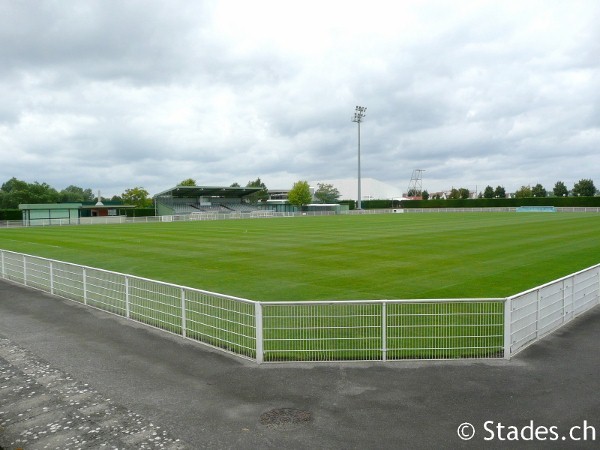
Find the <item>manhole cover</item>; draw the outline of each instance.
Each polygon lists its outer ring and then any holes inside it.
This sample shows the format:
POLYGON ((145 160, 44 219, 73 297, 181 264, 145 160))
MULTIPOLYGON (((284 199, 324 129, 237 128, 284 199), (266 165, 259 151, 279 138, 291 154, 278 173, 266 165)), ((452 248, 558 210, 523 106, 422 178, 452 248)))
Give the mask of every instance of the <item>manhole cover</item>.
POLYGON ((272 427, 303 424, 312 421, 312 414, 308 411, 291 408, 277 408, 263 413, 260 417, 260 423, 267 426, 272 427))

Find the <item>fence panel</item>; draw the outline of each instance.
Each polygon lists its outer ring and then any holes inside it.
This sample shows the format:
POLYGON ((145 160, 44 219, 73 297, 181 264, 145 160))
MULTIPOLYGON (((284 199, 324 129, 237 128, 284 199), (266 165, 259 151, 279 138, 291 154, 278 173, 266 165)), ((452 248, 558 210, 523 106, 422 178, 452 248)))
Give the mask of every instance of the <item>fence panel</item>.
POLYGON ((587 269, 516 295, 509 298, 512 305, 510 331, 511 329, 510 348, 506 349, 510 357, 527 346, 560 327, 578 315, 592 308, 600 302, 600 264, 587 269))
POLYGON ((184 294, 185 308, 185 333, 186 337, 250 358, 256 358, 256 336, 255 307, 254 302, 244 300, 196 290, 186 289, 184 294))
POLYGON ((382 360, 382 303, 354 303, 340 302, 323 304, 316 303, 285 304, 281 303, 274 304, 262 303, 264 361, 325 361, 348 360, 382 360))
POLYGON ((511 354, 513 354, 533 341, 538 338, 538 309, 539 305, 538 298, 538 291, 533 291, 512 298, 511 325, 511 354))
POLYGON ((503 357, 504 335, 504 300, 479 301, 475 300, 465 301, 441 300, 437 302, 408 302, 388 303, 387 308, 387 359, 442 359, 465 358, 494 358, 503 357))
POLYGON ((589 270, 578 273, 574 275, 573 288, 573 312, 575 316, 587 310, 599 303, 600 293, 600 266, 596 266, 594 270, 589 270))
POLYGON ((23 284, 26 284, 25 255, 14 253, 14 252, 3 251, 3 277, 8 280, 23 284))
POLYGON ((84 267, 68 263, 57 261, 53 261, 53 287, 55 295, 79 302, 83 304, 85 300, 84 267))
POLYGON ((130 319, 156 327, 177 334, 182 334, 181 288, 177 286, 165 284, 141 278, 131 277, 127 277, 127 286, 128 290, 127 294, 126 315, 130 319))
POLYGON ((538 339, 546 335, 555 329, 559 327, 565 322, 564 299, 564 282, 562 281, 543 286, 539 289, 538 300, 539 300, 538 327, 538 339))
POLYGON ((50 261, 46 259, 30 256, 24 256, 24 269, 27 276, 27 285, 47 292, 51 291, 50 261))
POLYGON ((126 302, 125 275, 92 268, 85 268, 86 303, 89 305, 122 316, 126 316, 127 307, 126 302))

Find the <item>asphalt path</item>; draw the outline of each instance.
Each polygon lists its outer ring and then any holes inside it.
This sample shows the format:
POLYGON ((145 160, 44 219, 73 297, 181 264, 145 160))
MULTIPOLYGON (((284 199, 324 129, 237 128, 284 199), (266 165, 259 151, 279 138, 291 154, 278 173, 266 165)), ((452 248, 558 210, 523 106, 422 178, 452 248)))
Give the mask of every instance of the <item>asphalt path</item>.
POLYGON ((273 448, 288 449, 484 448, 597 448, 600 441, 600 362, 598 351, 600 340, 600 306, 515 356, 512 360, 438 361, 372 363, 256 364, 110 314, 0 280, 0 448, 101 448, 232 449, 273 448))

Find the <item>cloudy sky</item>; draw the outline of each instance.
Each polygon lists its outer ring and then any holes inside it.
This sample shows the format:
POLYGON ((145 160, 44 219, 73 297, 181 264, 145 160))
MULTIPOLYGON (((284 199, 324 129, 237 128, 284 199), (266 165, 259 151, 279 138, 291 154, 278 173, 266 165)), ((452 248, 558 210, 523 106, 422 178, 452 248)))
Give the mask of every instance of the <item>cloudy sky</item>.
POLYGON ((423 169, 423 187, 431 192, 460 186, 471 189, 502 185, 510 192, 524 185, 542 183, 549 191, 559 179, 569 186, 586 177, 600 184, 600 1, 544 1, 272 0, 176 1, 0 0, 0 184, 14 176, 29 182, 45 182, 60 190, 72 184, 111 196, 138 185, 155 194, 191 177, 206 185, 244 184, 259 177, 271 188, 289 188, 296 180, 322 181, 357 177, 357 124, 351 121, 356 104, 368 107, 361 129, 362 175, 406 191, 413 169, 423 169))

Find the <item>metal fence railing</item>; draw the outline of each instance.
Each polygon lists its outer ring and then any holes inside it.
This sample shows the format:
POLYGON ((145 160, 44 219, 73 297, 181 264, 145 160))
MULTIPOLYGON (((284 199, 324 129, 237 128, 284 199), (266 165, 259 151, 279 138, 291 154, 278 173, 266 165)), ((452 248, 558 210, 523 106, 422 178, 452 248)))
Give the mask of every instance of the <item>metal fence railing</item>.
POLYGON ((265 361, 326 361, 359 360, 442 359, 503 357, 503 342, 504 299, 442 299, 434 300, 306 302, 285 302, 262 303, 263 352, 265 361))
POLYGON ((507 308, 509 312, 510 322, 508 326, 510 339, 506 345, 510 355, 514 355, 525 347, 557 329, 580 314, 590 309, 599 303, 600 292, 600 264, 507 298, 507 308))
MULTIPOLYGON (((395 208, 360 210, 346 210, 339 213, 332 211, 280 212, 268 210, 260 210, 249 212, 233 212, 229 213, 215 212, 209 212, 173 215, 132 217, 120 216, 80 218, 78 222, 71 219, 57 219, 41 220, 29 225, 25 224, 22 220, 0 221, 0 228, 17 228, 29 226, 65 226, 88 225, 141 223, 172 222, 249 219, 308 216, 326 216, 339 214, 350 215, 361 215, 403 213, 449 213, 516 212, 516 207, 461 208, 399 208, 395 208)), ((575 213, 600 213, 600 207, 555 207, 556 212, 575 213)))
POLYGON ((2 278, 114 314, 228 351, 247 358, 256 359, 255 302, 248 300, 110 271, 13 252, 0 250, 0 272, 2 278))
POLYGON ((4 250, 0 250, 0 270, 1 278, 71 300, 197 341, 258 362, 309 361, 346 361, 350 360, 381 361, 416 359, 496 358, 508 358, 599 303, 600 295, 600 264, 508 298, 474 299, 388 300, 276 302, 260 302, 89 267, 4 250))
MULTIPOLYGON (((405 213, 465 213, 472 212, 470 213, 493 212, 513 212, 517 211, 517 207, 474 207, 472 208, 405 208, 401 211, 405 213)), ((600 207, 554 207, 555 212, 568 213, 600 213, 600 207)))

